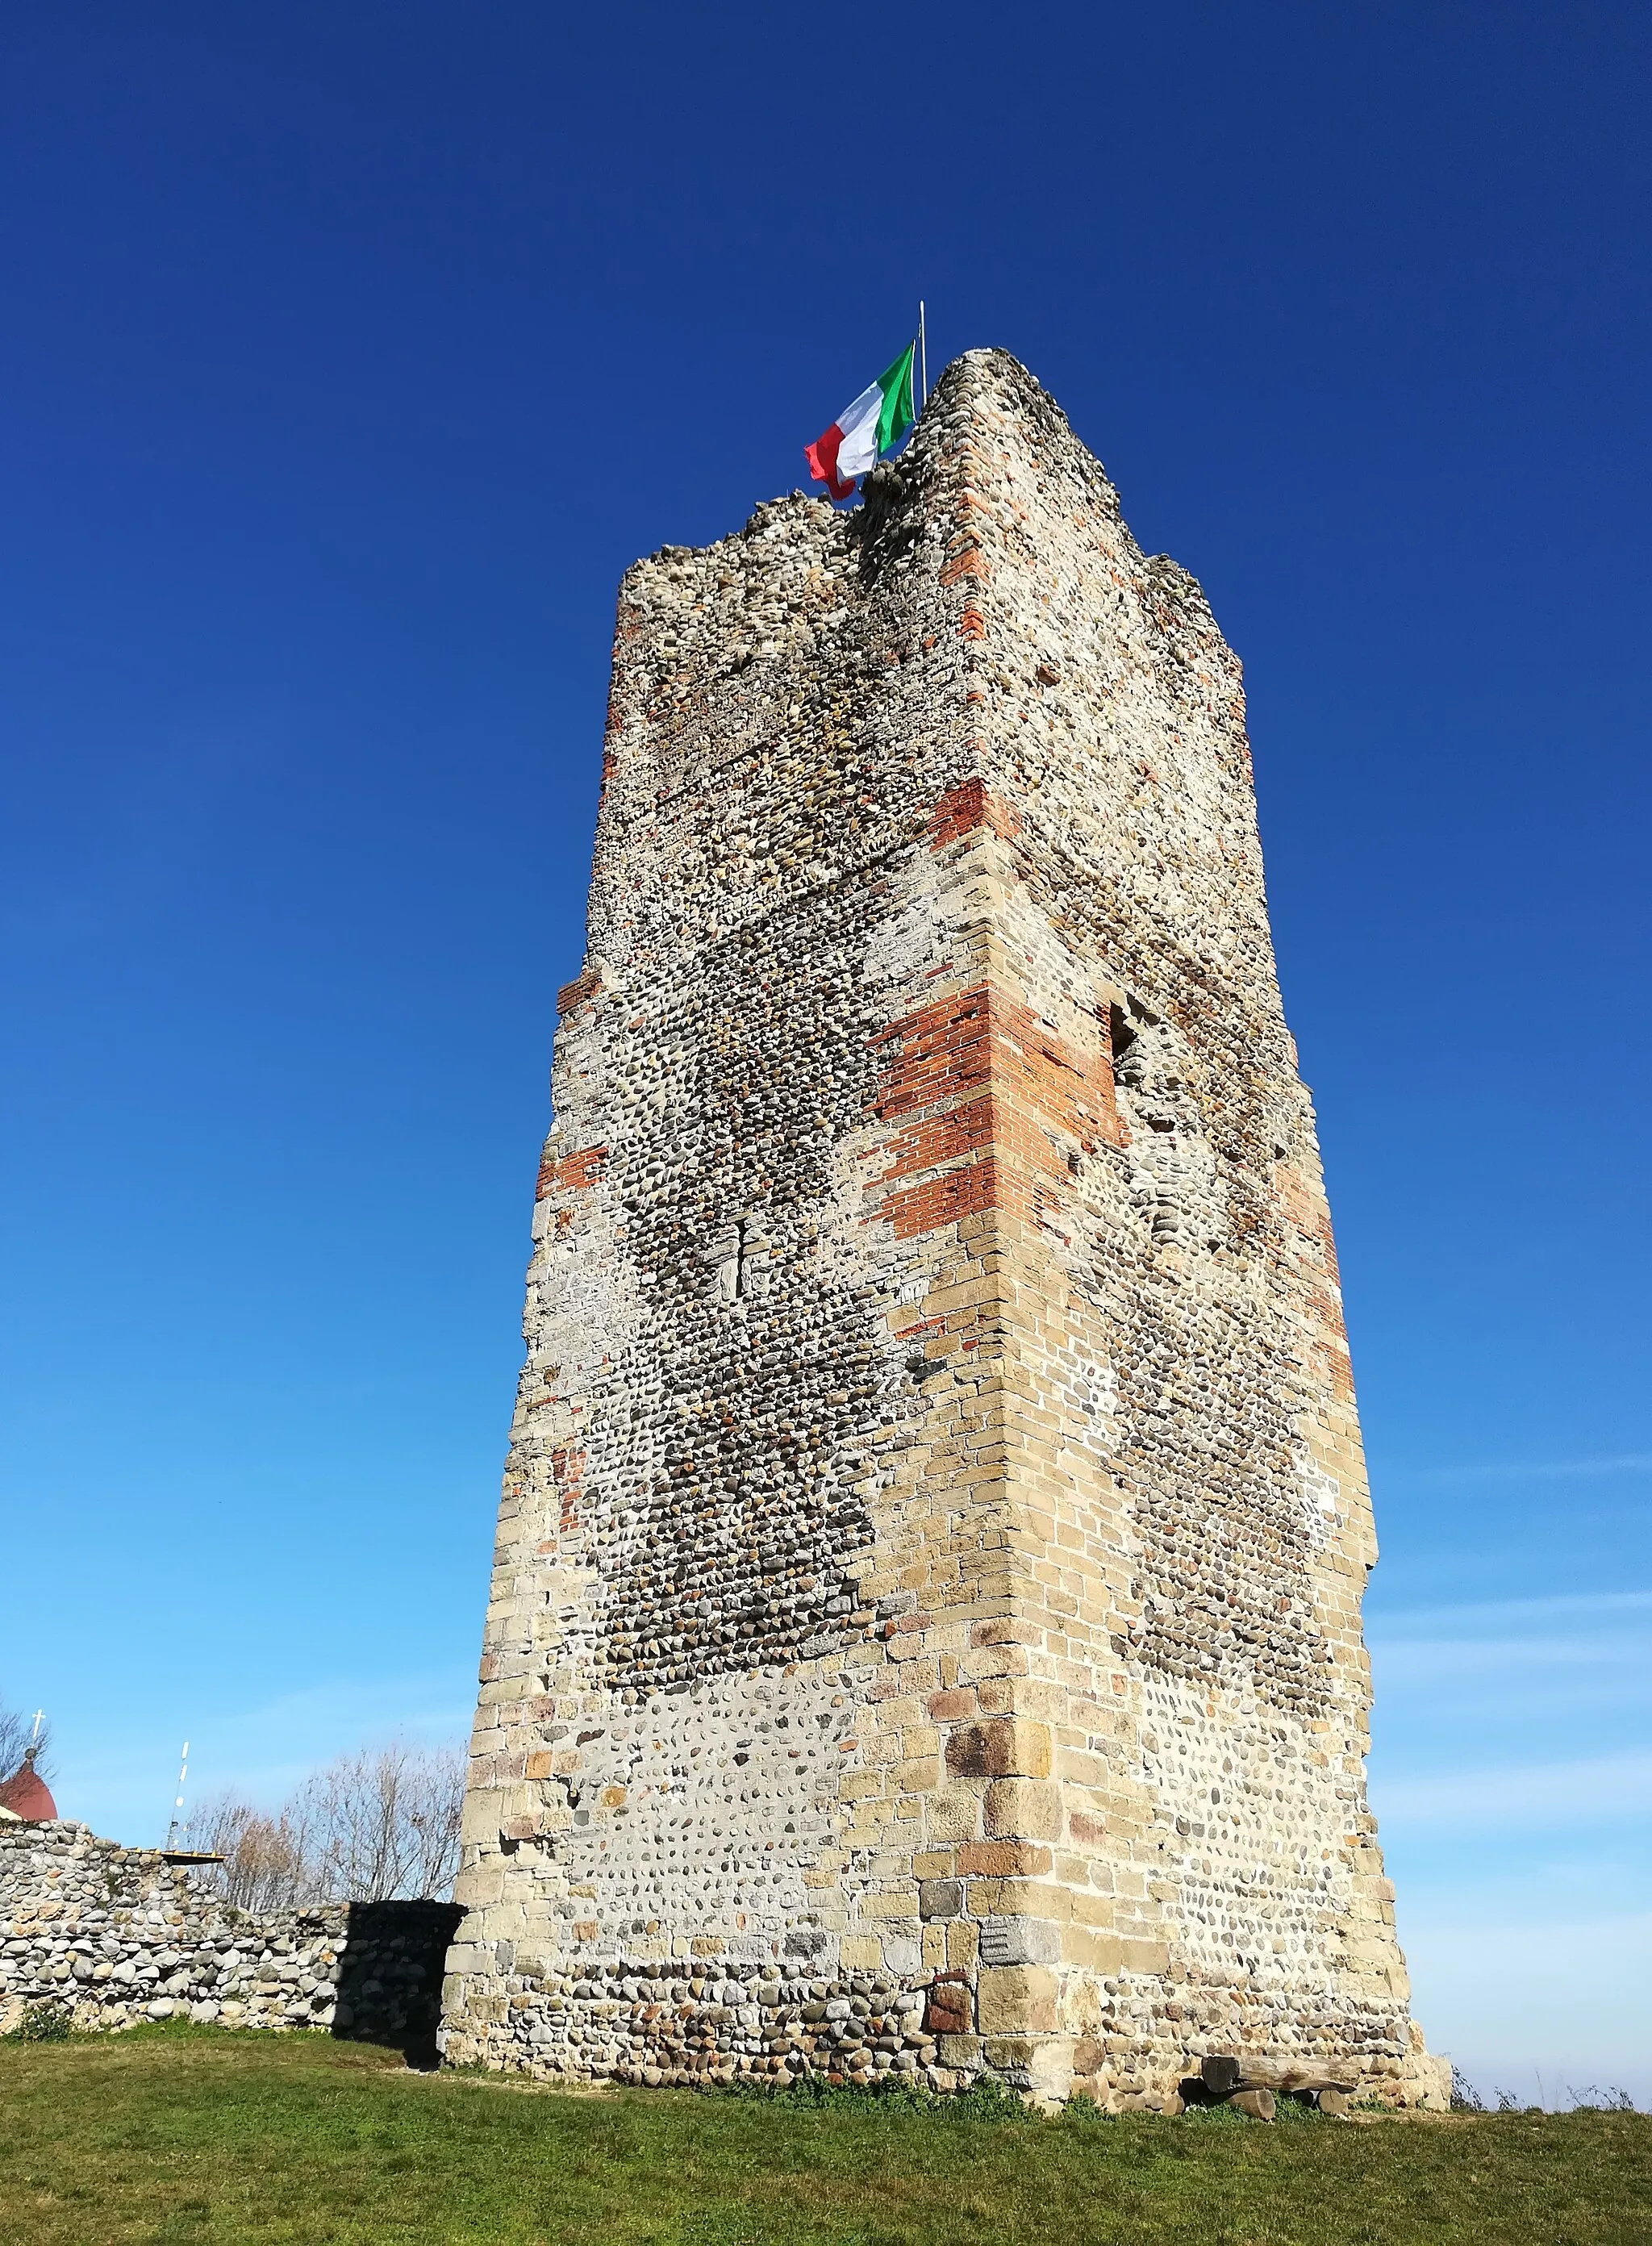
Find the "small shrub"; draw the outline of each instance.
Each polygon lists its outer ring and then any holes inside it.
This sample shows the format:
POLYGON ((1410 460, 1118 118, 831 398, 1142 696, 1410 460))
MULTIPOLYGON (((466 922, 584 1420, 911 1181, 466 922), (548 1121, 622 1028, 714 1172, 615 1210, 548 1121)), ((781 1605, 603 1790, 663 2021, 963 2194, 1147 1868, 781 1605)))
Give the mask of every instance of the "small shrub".
POLYGON ((1062 2126, 1085 2128, 1093 2127, 1099 2123, 1112 2123, 1117 2118, 1087 2093, 1080 2092, 1073 2095, 1063 2107, 1057 2118, 1062 2126))
POLYGON ((1248 2116, 1224 2102, 1189 2102, 1185 2111, 1184 2119, 1207 2126, 1247 2127, 1252 2126, 1248 2116))
POLYGON ((15 2033, 23 2041, 42 2043, 67 2041, 73 2033, 71 2015, 63 2007, 46 2003, 38 2003, 25 2008, 15 2033))
POLYGON ((819 2072, 801 2074, 780 2084, 762 2078, 738 2077, 729 2083, 711 2086, 709 2094, 804 2108, 823 2108, 928 2110, 942 2102, 904 2073, 886 2072, 864 2080, 846 2079, 835 2084, 819 2072))
MULTIPOLYGON (((704 2094, 724 2097, 739 2101, 770 2102, 785 2094, 783 2089, 768 2079, 738 2075, 726 2084, 710 2084, 695 2087, 704 2089, 704 2094)), ((478 2072, 486 2072, 479 2062, 470 2062, 471 2071, 478 2072)), ((457 2066, 447 2071, 459 2072, 457 2066)))
POLYGON ((937 2102, 948 2119, 997 2122, 1025 2122, 1033 2118, 1031 2111, 1009 2086, 995 2076, 978 2074, 968 2087, 937 2102))
POLYGON ((1593 2085, 1581 2091, 1567 2086, 1567 2093, 1574 2110, 1587 2113, 1605 2112, 1632 2113, 1636 2110, 1632 2095, 1620 2087, 1612 2087, 1602 2092, 1593 2085))
POLYGON ((1481 2113, 1486 2110, 1484 2101, 1476 2089, 1459 2068, 1453 2065, 1451 2070, 1451 2110, 1455 2113, 1481 2113))
POLYGON ((1281 2123, 1323 2123, 1326 2118, 1311 2098, 1281 2092, 1275 2098, 1275 2121, 1281 2123))
MULTIPOLYGON (((778 2085, 768 2079, 738 2077, 725 2084, 709 2086, 704 2094, 782 2105, 790 2108, 850 2110, 862 2112, 922 2112, 947 2120, 1009 2122, 1036 2118, 1014 2091, 996 2077, 980 2074, 964 2090, 938 2095, 908 2073, 887 2072, 869 2078, 833 2082, 819 2072, 803 2073, 778 2085)), ((1106 2119, 1091 2100, 1081 2098, 1071 2104, 1089 2107, 1092 2117, 1106 2119)))

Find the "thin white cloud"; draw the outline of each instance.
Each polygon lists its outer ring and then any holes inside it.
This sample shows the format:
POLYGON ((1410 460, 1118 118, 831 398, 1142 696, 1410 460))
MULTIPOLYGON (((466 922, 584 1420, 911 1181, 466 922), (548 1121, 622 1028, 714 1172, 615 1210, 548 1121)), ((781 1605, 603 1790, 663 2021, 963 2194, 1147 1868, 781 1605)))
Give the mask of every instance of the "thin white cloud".
POLYGON ((1640 1637, 1593 1638, 1533 1636, 1515 1638, 1403 1638, 1381 1640, 1383 1660, 1389 1673, 1405 1663, 1425 1669, 1431 1674, 1439 1668, 1458 1666, 1476 1670, 1509 1665, 1615 1665, 1644 1651, 1640 1637))
POLYGON ((1523 1834, 1539 1828, 1616 1822, 1652 1815, 1652 1749, 1634 1749, 1606 1755, 1547 1763, 1383 1777, 1372 1782, 1373 1804, 1382 1826, 1390 1832, 1413 1827, 1436 1831, 1516 1826, 1523 1834))
POLYGON ((1431 1628, 1517 1622, 1644 1613, 1652 1616, 1652 1590, 1553 1595, 1541 1597, 1463 1603, 1436 1608, 1404 1610, 1376 1616, 1370 1626, 1384 1633, 1407 1631, 1423 1634, 1431 1628))
POLYGON ((1378 1690, 1385 1701, 1395 1693, 1450 1684, 1463 1689, 1492 1686, 1518 1693, 1523 1702, 1537 1695, 1555 1710, 1605 1696, 1625 1711, 1652 1702, 1652 1676, 1647 1670, 1645 1641, 1638 1637, 1589 1639, 1531 1637, 1513 1639, 1440 1639, 1374 1641, 1373 1657, 1378 1690))
MULTIPOLYGON (((198 1708, 188 1723, 191 1750, 187 1800, 191 1805, 221 1791, 233 1791, 263 1807, 274 1807, 313 1770, 342 1753, 400 1736, 418 1746, 466 1738, 472 1712, 474 1690, 466 1672, 326 1682, 247 1707, 198 1708)), ((177 1740, 160 1734, 150 1719, 129 1727, 112 1716, 92 1751, 64 1755, 53 1786, 62 1814, 89 1822, 96 1829, 134 1842, 156 1838, 164 1831, 177 1773, 177 1740)))
POLYGON ((1443 1486, 1529 1480, 1567 1480, 1652 1473, 1652 1453, 1637 1453, 1567 1460, 1519 1460, 1484 1461, 1443 1467, 1411 1467, 1390 1465, 1383 1469, 1383 1478, 1443 1486))
POLYGON ((1424 1712, 1419 1698, 1451 1689, 1458 1714, 1472 1702, 1479 1728, 1503 1729, 1517 1714, 1523 1722, 1533 1712, 1550 1720, 1587 1708, 1609 1712, 1621 1740, 1623 1721, 1652 1707, 1652 1592, 1628 1591, 1494 1602, 1370 1617, 1368 1629, 1380 1705, 1388 1721, 1413 1705, 1431 1719, 1438 1711, 1436 1698, 1424 1712))

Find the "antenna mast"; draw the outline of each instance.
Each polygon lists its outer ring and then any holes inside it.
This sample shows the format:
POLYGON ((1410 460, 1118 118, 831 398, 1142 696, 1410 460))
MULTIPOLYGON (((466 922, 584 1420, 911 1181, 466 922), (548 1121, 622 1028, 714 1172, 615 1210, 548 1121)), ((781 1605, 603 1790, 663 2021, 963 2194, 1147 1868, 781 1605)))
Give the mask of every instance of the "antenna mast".
POLYGON ((173 1806, 173 1814, 167 1833, 166 1846, 170 1848, 173 1846, 184 1804, 184 1792, 187 1769, 188 1743, 186 1739, 182 1746, 177 1793, 173 1806))

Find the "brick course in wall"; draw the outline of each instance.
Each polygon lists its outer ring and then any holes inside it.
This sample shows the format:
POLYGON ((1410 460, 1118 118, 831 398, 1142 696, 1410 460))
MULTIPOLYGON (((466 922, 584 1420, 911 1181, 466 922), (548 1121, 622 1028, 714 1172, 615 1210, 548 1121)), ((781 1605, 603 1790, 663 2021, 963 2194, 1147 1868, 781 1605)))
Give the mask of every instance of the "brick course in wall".
POLYGON ((946 371, 905 454, 847 514, 795 493, 707 550, 665 549, 628 572, 620 596, 586 963, 561 1005, 525 1318, 527 1350, 500 1511, 443 2032, 448 2056, 575 2079, 914 2073, 943 2091, 987 2068, 1037 2097, 1165 2104, 1205 2052, 1332 2060, 1390 2100, 1439 2099, 1443 2078, 1414 2028, 1363 1775, 1370 1693, 1358 1610, 1374 1543, 1311 1108, 1281 1010, 1267 918, 1238 668, 1192 578, 1133 545, 1106 477, 1034 380, 1004 353, 971 352, 946 371))

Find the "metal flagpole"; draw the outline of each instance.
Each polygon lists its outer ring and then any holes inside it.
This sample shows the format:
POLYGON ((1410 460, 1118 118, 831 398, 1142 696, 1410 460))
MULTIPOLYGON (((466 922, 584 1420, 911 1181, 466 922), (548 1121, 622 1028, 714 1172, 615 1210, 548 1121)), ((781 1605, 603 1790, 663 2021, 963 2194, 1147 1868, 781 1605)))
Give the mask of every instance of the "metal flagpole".
POLYGON ((187 1765, 188 1742, 185 1741, 182 1746, 178 1790, 174 1804, 174 1814, 168 1829, 167 1846, 171 1848, 180 1822, 179 1812, 182 1811, 184 1801, 184 1791, 187 1765))
POLYGON ((921 403, 927 405, 928 386, 927 380, 927 355, 925 325, 925 309, 923 300, 920 299, 919 348, 921 387, 922 394, 921 403))

